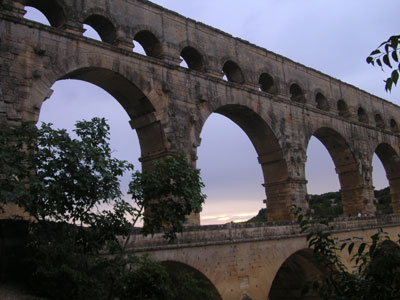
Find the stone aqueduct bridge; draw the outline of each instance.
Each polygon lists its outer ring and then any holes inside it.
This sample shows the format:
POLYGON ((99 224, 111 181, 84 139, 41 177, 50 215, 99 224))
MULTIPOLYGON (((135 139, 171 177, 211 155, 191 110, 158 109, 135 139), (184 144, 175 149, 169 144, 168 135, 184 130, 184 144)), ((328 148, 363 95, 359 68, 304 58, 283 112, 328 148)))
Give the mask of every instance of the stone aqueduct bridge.
MULTIPOLYGON (((233 300, 246 299, 245 294, 254 300, 292 300, 301 299, 305 300, 320 299, 314 295, 300 297, 302 288, 307 280, 312 280, 313 276, 322 274, 325 270, 323 266, 313 258, 312 251, 308 249, 305 237, 301 234, 298 226, 288 222, 287 224, 261 223, 217 225, 190 227, 172 244, 168 244, 160 234, 153 237, 144 237, 139 234, 133 236, 128 247, 138 254, 147 254, 151 258, 162 262, 172 274, 183 270, 192 272, 195 276, 209 283, 209 287, 218 293, 221 299, 233 300)), ((398 240, 400 221, 400 215, 394 215, 381 218, 369 217, 338 220, 330 224, 333 228, 334 235, 340 239, 350 238, 356 236, 368 241, 371 235, 377 232, 376 228, 380 227, 394 240, 398 240)), ((343 262, 351 268, 350 257, 343 256, 343 262)))
MULTIPOLYGON (((38 120, 42 103, 52 95, 51 87, 57 80, 78 79, 93 83, 110 93, 123 107, 131 119, 130 124, 139 137, 143 167, 147 167, 151 161, 175 153, 183 153, 195 166, 202 127, 212 113, 222 114, 240 126, 254 145, 264 177, 269 221, 287 221, 291 219, 290 208, 292 204, 308 209, 305 170, 307 144, 313 135, 325 145, 333 159, 340 182, 345 217, 360 212, 374 213, 371 157, 375 152, 383 163, 390 185, 394 213, 400 213, 400 107, 298 63, 198 22, 183 17, 145 0, 0 0, 0 126, 11 126, 25 120, 38 120), (51 26, 43 25, 23 18, 26 6, 36 7, 47 17, 51 26), (101 42, 83 36, 83 23, 91 26, 100 34, 101 42), (147 55, 133 53, 133 41, 142 45, 147 55), (182 58, 189 68, 180 67, 182 58)), ((226 242, 243 254, 247 251, 256 257, 266 255, 273 239, 274 253, 282 254, 281 259, 304 246, 304 238, 294 233, 289 225, 282 237, 275 233, 263 242, 246 240, 226 242)), ((228 246, 212 241, 205 259, 222 257, 228 246)), ((255 280, 255 286, 267 296, 272 276, 255 280)), ((241 260, 236 261, 239 277, 243 280, 238 286, 253 286, 254 280, 241 273, 241 260)), ((216 274, 210 276, 224 299, 235 299, 226 287, 220 288, 216 274)), ((243 228, 243 236, 258 232, 263 235, 269 227, 243 228)), ((197 247, 180 248, 179 259, 186 262, 185 253, 197 252, 197 247)), ((169 257, 178 251, 165 247, 153 255, 169 257)), ((279 263, 270 262, 272 273, 276 271, 279 263)), ((199 216, 191 216, 190 222, 199 224, 199 216)), ((200 268, 199 262, 187 261, 200 268)), ((209 274, 208 269, 203 269, 204 274, 209 274)), ((232 293, 238 295, 236 286, 232 293)))
MULTIPOLYGON (((196 151, 201 142, 200 132, 210 114, 219 113, 229 118, 243 129, 256 149, 260 166, 264 175, 269 221, 289 220, 291 204, 307 208, 305 167, 307 145, 312 136, 317 137, 325 146, 333 159, 340 182, 345 215, 355 215, 359 212, 374 213, 372 173, 371 161, 375 152, 384 165, 390 185, 394 212, 400 214, 400 107, 281 56, 143 0, 1 0, 0 53, 1 70, 0 95, 0 123, 8 125, 25 120, 37 120, 42 103, 52 94, 51 86, 59 79, 78 79, 90 82, 109 92, 123 107, 131 118, 130 125, 137 131, 141 149, 141 160, 145 167, 151 161, 172 153, 183 153, 195 164, 197 158, 196 151), (47 26, 24 19, 24 6, 33 6, 44 13, 52 26, 47 26), (84 24, 90 24, 99 34, 103 41, 96 41, 82 36, 84 24), (132 51, 134 40, 142 45, 147 55, 140 55, 132 51), (186 61, 188 68, 180 67, 181 57, 186 61)), ((199 216, 192 216, 192 223, 199 223, 199 216)))

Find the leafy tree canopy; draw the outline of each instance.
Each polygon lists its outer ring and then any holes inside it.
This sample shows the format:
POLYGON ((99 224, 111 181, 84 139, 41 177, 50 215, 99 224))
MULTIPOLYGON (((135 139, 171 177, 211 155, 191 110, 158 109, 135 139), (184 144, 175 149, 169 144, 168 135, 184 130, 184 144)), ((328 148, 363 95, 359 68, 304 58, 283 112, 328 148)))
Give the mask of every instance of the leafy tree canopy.
MULTIPOLYGON (((386 233, 380 230, 375 234, 371 236, 370 241, 365 241, 361 238, 357 237, 341 240, 331 234, 331 229, 327 223, 314 224, 297 210, 297 220, 301 228, 302 232, 307 232, 307 239, 309 248, 313 249, 314 255, 324 269, 324 274, 314 279, 311 285, 312 289, 324 300, 375 300, 383 300, 400 299, 400 241, 393 242, 386 233), (348 266, 343 262, 344 250, 350 256, 353 267, 348 266)), ((304 293, 308 293, 310 286, 304 288, 304 293)))
MULTIPOLYGON (((182 231, 186 216, 192 212, 199 212, 206 196, 201 193, 202 184, 198 170, 191 168, 186 159, 180 156, 172 156, 155 163, 151 171, 133 172, 129 193, 133 199, 132 204, 122 197, 119 179, 125 172, 133 171, 133 166, 127 162, 113 158, 109 142, 109 127, 104 119, 95 118, 90 121, 78 121, 74 130, 75 139, 64 130, 51 129, 51 124, 43 124, 39 130, 30 122, 14 128, 1 128, 0 133, 0 205, 14 203, 24 208, 31 216, 24 268, 20 273, 25 273, 24 281, 28 283, 34 292, 49 299, 177 299, 182 291, 197 290, 193 280, 182 281, 181 285, 173 284, 166 271, 162 266, 145 258, 140 258, 126 251, 132 228, 140 218, 144 218, 143 234, 152 234, 161 230, 171 242, 177 232, 182 231)), ((203 290, 192 294, 193 299, 215 299, 216 295, 203 290)))

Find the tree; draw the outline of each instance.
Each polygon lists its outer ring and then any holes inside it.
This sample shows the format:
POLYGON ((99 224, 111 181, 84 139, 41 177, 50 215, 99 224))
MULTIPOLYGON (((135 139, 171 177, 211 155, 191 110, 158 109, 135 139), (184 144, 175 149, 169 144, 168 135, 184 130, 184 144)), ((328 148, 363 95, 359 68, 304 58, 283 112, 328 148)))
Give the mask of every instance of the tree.
POLYGON ((376 63, 383 71, 385 66, 392 69, 391 76, 385 80, 385 91, 391 91, 394 83, 395 87, 399 79, 400 65, 399 57, 400 55, 399 43, 400 41, 400 35, 391 36, 387 41, 380 44, 380 46, 369 55, 366 60, 368 64, 372 64, 374 67, 376 63))
MULTIPOLYGON (((182 156, 174 156, 156 162, 151 171, 133 173, 129 191, 134 203, 125 201, 120 190, 119 177, 134 168, 130 163, 113 158, 109 142, 109 127, 104 119, 95 118, 91 121, 77 121, 74 132, 77 138, 73 138, 64 130, 53 130, 50 124, 43 124, 39 130, 31 123, 24 123, 20 126, 0 130, 0 205, 14 203, 25 209, 30 216, 28 241, 24 267, 25 279, 36 294, 52 299, 175 299, 183 288, 173 284, 164 268, 159 264, 125 251, 133 227, 140 218, 145 218, 144 234, 152 234, 161 230, 171 242, 175 237, 175 232, 182 231, 186 215, 192 212, 199 212, 206 196, 201 193, 202 184, 198 170, 194 170, 182 156), (121 238, 127 242, 121 244, 121 238)), ((207 297, 193 295, 194 299, 214 299, 214 295, 206 292, 207 297)))
MULTIPOLYGON (((371 241, 367 242, 361 238, 355 237, 349 239, 341 240, 331 235, 329 227, 327 223, 314 224, 297 210, 297 220, 301 228, 301 232, 308 232, 307 239, 309 248, 313 249, 313 254, 326 271, 323 275, 313 280, 312 287, 323 300, 363 300, 381 300, 400 299, 400 248, 399 242, 393 242, 386 233, 380 230, 375 234, 371 236, 371 241), (347 267, 343 262, 342 255, 345 250, 349 254, 354 265, 352 269, 347 267)), ((309 287, 305 287, 304 293, 308 293, 309 287)))

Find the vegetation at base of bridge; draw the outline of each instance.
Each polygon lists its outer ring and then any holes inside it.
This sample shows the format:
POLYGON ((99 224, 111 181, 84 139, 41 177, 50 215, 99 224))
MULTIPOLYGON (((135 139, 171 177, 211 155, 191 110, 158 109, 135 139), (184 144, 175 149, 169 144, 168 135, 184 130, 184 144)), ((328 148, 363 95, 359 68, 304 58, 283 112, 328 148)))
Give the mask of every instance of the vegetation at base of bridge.
MULTIPOLYGON (((329 192, 319 195, 309 195, 310 216, 315 219, 331 219, 343 216, 343 208, 341 200, 341 192, 329 192)), ((376 214, 379 215, 392 214, 393 212, 391 201, 390 189, 391 188, 387 187, 380 190, 374 190, 375 200, 377 210, 376 214)), ((267 222, 266 212, 266 208, 262 208, 255 217, 251 218, 246 222, 267 222)))
MULTIPOLYGON (((218 299, 217 295, 207 289, 207 285, 188 273, 180 274, 178 278, 172 278, 164 267, 160 264, 126 251, 131 230, 140 217, 144 219, 143 234, 152 234, 157 231, 162 231, 167 239, 173 241, 176 233, 183 230, 186 215, 192 212, 199 212, 206 196, 200 191, 203 186, 198 170, 191 169, 186 159, 180 156, 173 156, 155 162, 151 171, 133 172, 128 194, 133 198, 131 202, 122 198, 119 179, 126 171, 134 171, 131 163, 113 158, 109 143, 109 127, 104 119, 95 118, 90 121, 77 122, 74 132, 77 138, 73 138, 64 130, 51 129, 51 124, 43 124, 39 130, 31 123, 24 123, 20 126, 0 130, 0 205, 15 204, 24 208, 31 218, 27 220, 10 220, 1 222, 2 232, 8 234, 10 239, 16 238, 8 231, 18 225, 25 248, 16 256, 12 247, 0 252, 2 262, 8 261, 6 255, 14 256, 18 264, 1 265, 1 281, 11 279, 14 274, 18 282, 27 284, 32 292, 48 299, 98 299, 218 299)), ((1 243, 5 246, 7 241, 3 233, 1 243)))
POLYGON ((308 243, 308 247, 312 249, 315 257, 323 270, 322 274, 314 278, 304 287, 303 296, 312 290, 317 293, 322 300, 383 300, 400 299, 400 240, 396 241, 392 241, 388 235, 380 229, 377 233, 371 236, 371 241, 365 241, 361 238, 357 237, 341 240, 331 235, 328 223, 313 223, 305 216, 301 214, 301 210, 295 208, 295 213, 302 232, 308 232, 307 239, 308 243), (350 256, 353 265, 351 269, 344 264, 343 257, 345 251, 350 256))

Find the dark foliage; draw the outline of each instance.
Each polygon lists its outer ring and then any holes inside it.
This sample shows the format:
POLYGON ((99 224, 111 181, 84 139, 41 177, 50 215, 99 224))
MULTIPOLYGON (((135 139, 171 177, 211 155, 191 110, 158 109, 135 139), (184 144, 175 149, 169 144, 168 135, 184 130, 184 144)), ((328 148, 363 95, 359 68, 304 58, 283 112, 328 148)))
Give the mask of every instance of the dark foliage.
POLYGON ((127 162, 113 158, 109 143, 109 128, 104 119, 96 118, 89 122, 84 121, 76 123, 75 133, 78 138, 71 138, 65 130, 53 130, 50 124, 43 124, 39 130, 32 123, 25 123, 18 127, 0 130, 0 204, 5 205, 12 203, 24 208, 30 216, 29 229, 23 266, 19 273, 25 275, 21 279, 38 295, 51 299, 63 300, 110 299, 180 299, 181 294, 191 290, 193 299, 214 299, 207 290, 199 289, 196 281, 185 280, 180 284, 173 283, 169 275, 162 265, 144 258, 140 258, 126 251, 131 230, 140 217, 145 219, 144 233, 163 231, 169 240, 173 240, 177 231, 182 231, 186 216, 193 211, 199 212, 206 196, 201 193, 202 184, 198 170, 191 169, 185 158, 178 156, 170 157, 155 163, 151 172, 137 172, 133 174, 129 192, 132 196, 133 204, 123 200, 118 177, 134 168, 127 162))

